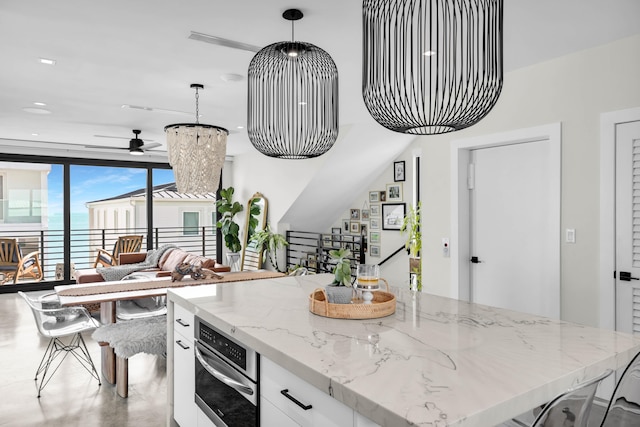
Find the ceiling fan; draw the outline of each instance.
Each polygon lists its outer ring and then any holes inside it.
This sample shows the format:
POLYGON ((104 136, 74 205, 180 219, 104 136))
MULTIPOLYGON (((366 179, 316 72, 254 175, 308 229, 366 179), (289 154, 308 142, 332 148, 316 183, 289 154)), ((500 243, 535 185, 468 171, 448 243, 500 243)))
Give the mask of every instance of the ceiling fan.
MULTIPOLYGON (((142 131, 135 129, 131 131, 134 133, 134 137, 129 142, 129 147, 111 147, 107 146, 87 145, 83 146, 86 148, 111 149, 120 150, 129 150, 130 155, 143 155, 145 151, 149 150, 153 148, 161 146, 161 143, 146 143, 138 137, 142 131)), ((120 137, 115 137, 99 135, 94 135, 98 137, 113 138, 122 138, 120 137)))

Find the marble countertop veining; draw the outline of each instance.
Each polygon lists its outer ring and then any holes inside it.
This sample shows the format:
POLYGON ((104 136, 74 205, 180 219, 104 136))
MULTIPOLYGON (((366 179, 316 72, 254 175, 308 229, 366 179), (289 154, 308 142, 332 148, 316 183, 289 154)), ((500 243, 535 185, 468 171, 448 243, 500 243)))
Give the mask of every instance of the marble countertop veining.
POLYGON ((367 320, 332 319, 315 315, 308 310, 308 297, 313 290, 330 282, 332 276, 326 274, 214 285, 207 285, 169 290, 169 298, 192 310, 197 315, 380 425, 391 426, 493 426, 547 401, 560 392, 607 369, 625 366, 640 349, 640 339, 629 335, 477 304, 393 288, 398 300, 395 314, 383 318, 367 320))

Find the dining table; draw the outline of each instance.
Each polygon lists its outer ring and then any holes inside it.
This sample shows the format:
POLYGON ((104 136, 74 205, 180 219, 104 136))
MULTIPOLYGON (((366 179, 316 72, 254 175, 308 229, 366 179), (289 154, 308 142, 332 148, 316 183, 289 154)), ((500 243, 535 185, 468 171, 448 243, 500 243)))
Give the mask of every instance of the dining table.
MULTIPOLYGON (((131 280, 109 281, 83 284, 60 285, 53 287, 62 306, 79 306, 100 303, 100 321, 102 325, 117 323, 116 308, 118 301, 139 299, 167 295, 167 289, 191 286, 253 280, 284 276, 280 273, 263 270, 253 270, 255 271, 227 272, 216 273, 215 277, 199 279, 198 280, 188 277, 175 281, 170 277, 151 277, 131 280)), ((101 369, 104 380, 111 384, 116 384, 116 356, 112 347, 105 345, 101 347, 101 369)))

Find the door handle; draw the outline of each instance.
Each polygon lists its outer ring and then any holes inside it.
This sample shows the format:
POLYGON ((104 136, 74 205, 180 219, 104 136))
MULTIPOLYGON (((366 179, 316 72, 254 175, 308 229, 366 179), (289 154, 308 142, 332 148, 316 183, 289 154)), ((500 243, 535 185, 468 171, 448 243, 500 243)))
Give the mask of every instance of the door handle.
POLYGON ((482 262, 477 256, 472 256, 470 260, 470 262, 475 264, 479 263, 483 263, 482 262))
POLYGON ((632 277, 630 272, 623 272, 621 271, 619 275, 620 282, 621 281, 627 281, 636 280, 640 280, 639 278, 633 277, 632 277))

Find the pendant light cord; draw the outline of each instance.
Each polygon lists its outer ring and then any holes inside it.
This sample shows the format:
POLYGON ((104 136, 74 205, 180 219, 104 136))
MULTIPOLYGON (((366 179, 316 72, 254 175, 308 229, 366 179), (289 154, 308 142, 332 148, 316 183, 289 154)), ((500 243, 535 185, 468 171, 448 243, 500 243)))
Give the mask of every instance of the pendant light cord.
POLYGON ((196 106, 196 124, 199 124, 199 96, 198 87, 195 88, 196 94, 195 92, 196 106))

